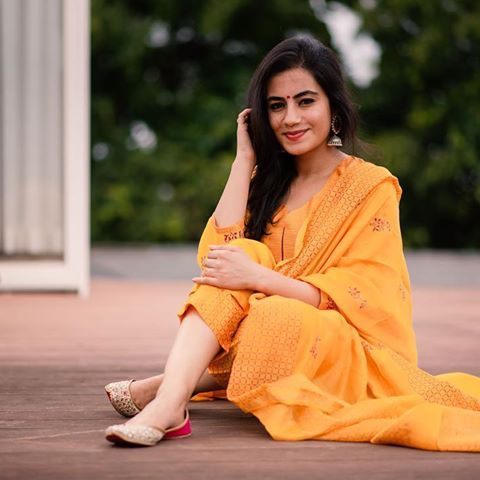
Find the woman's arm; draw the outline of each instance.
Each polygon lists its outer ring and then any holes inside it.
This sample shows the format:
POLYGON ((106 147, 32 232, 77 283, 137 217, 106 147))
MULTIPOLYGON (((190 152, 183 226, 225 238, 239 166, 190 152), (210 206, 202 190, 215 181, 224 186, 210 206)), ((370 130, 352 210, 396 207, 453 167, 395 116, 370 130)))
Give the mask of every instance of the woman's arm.
POLYGON ((275 295, 279 295, 290 298, 294 298, 317 307, 321 304, 321 291, 309 283, 291 278, 261 265, 259 265, 259 274, 254 285, 252 285, 254 291, 261 292, 268 296, 275 295))
POLYGON ((250 181, 252 175, 253 167, 252 163, 244 160, 237 156, 232 164, 229 177, 217 206, 213 214, 215 218, 217 227, 222 228, 244 220, 247 203, 250 181))
POLYGON ((239 113, 237 120, 237 148, 236 157, 231 167, 230 174, 221 197, 215 210, 213 215, 219 228, 225 227, 244 220, 248 198, 249 186, 256 160, 255 155, 250 139, 248 131, 248 117, 251 110, 252 109, 248 108, 239 113))
MULTIPOLYGON (((271 266, 264 265, 260 253, 254 258, 250 257, 239 245, 210 245, 208 254, 205 259, 204 267, 202 271, 202 276, 191 278, 195 283, 236 290, 246 289, 255 292, 261 292, 269 296, 275 294, 299 300, 321 309, 322 294, 320 290, 310 283, 288 277, 273 270, 271 266)), ((273 254, 265 247, 269 254, 272 264, 274 264, 273 254)))

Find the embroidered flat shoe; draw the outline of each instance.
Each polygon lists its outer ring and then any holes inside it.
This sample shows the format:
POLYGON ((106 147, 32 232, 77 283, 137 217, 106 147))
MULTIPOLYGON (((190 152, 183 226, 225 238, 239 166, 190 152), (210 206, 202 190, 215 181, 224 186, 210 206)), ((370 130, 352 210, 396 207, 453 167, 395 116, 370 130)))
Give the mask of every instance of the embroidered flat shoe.
POLYGON ((112 405, 118 413, 126 417, 133 417, 141 411, 133 401, 130 390, 130 386, 134 379, 110 383, 104 387, 107 395, 112 405))
POLYGON ((187 408, 185 411, 185 417, 182 423, 174 427, 165 430, 161 428, 141 425, 126 425, 128 424, 113 425, 107 428, 105 434, 107 440, 115 444, 124 445, 153 446, 163 439, 178 439, 187 437, 191 435, 191 425, 187 408))

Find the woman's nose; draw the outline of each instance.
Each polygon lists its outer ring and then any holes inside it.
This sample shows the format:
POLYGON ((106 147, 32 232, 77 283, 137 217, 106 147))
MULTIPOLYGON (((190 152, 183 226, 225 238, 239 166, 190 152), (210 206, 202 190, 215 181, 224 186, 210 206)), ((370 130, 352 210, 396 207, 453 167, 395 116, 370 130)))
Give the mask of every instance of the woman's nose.
POLYGON ((284 120, 285 125, 294 125, 300 122, 300 113, 296 105, 294 104, 289 104, 291 105, 287 105, 284 120))

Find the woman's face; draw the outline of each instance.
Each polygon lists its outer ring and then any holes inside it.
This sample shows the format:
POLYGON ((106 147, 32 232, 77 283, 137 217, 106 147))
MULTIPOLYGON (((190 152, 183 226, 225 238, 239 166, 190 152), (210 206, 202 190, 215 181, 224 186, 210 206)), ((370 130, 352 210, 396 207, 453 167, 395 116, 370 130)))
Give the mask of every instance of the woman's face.
POLYGON ((271 78, 267 87, 267 101, 270 124, 280 145, 289 153, 296 156, 305 154, 314 150, 321 150, 328 147, 326 145, 330 131, 331 113, 328 97, 309 71, 302 68, 296 68, 279 73, 271 78))

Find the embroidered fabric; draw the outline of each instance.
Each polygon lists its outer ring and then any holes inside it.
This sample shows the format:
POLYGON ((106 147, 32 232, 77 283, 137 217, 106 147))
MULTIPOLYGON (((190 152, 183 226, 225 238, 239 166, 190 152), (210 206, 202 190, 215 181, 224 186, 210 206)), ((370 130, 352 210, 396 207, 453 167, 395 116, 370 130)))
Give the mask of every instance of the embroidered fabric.
POLYGON ((374 344, 362 339, 361 343, 366 352, 371 355, 385 351, 401 368, 407 376, 408 382, 413 391, 419 395, 427 401, 443 405, 473 410, 480 411, 480 400, 477 399, 463 392, 458 388, 448 382, 437 379, 432 375, 414 366, 400 355, 396 352, 386 347, 381 342, 374 344))
POLYGON ((227 391, 228 397, 236 397, 248 392, 265 383, 271 383, 292 373, 295 363, 298 342, 301 334, 302 319, 295 309, 291 307, 291 300, 276 296, 274 297, 267 297, 257 302, 251 307, 249 315, 244 319, 241 326, 239 346, 235 361, 232 367, 231 377, 227 391))
MULTIPOLYGON (((316 255, 350 214, 359 206, 367 194, 377 185, 387 177, 393 178, 385 168, 363 162, 352 165, 336 181, 325 197, 315 210, 307 227, 303 243, 304 247, 297 257, 290 259, 275 269, 285 275, 295 278, 300 275, 304 275, 316 255)), ((401 190, 395 178, 394 182, 400 197, 401 190)))

